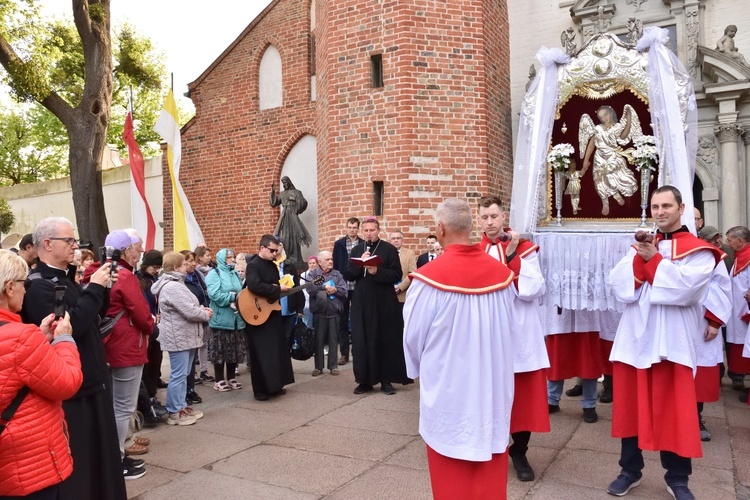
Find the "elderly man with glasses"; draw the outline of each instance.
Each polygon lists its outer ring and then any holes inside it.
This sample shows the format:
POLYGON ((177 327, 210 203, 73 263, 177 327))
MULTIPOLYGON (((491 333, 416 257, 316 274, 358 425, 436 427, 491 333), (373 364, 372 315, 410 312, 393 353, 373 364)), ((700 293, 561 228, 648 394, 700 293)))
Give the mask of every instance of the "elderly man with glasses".
POLYGON ((21 314, 24 322, 39 325, 44 318, 54 311, 56 287, 64 287, 63 301, 70 318, 74 338, 80 355, 83 377, 81 388, 73 397, 62 403, 68 427, 70 447, 75 465, 73 474, 60 485, 60 499, 125 499, 126 495, 112 400, 112 383, 98 327, 99 317, 106 315, 107 287, 110 281, 110 264, 106 264, 94 272, 85 291, 75 281, 76 267, 72 264, 78 244, 70 221, 61 217, 43 219, 33 231, 33 243, 37 250, 39 261, 35 270, 30 276, 21 314))

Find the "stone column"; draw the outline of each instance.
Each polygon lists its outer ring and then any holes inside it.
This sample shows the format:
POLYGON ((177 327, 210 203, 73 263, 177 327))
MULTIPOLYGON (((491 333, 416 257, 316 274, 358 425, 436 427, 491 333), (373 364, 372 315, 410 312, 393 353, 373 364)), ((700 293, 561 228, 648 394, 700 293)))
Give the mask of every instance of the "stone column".
POLYGON ((742 224, 744 209, 741 205, 741 191, 738 158, 738 143, 740 128, 736 122, 716 125, 714 130, 719 140, 721 147, 720 171, 721 175, 721 227, 724 232, 730 228, 742 224))
POLYGON ((744 171, 745 183, 746 181, 745 195, 742 200, 746 210, 746 221, 750 222, 750 123, 743 125, 742 131, 745 149, 744 159, 744 163, 742 166, 742 171, 744 171))

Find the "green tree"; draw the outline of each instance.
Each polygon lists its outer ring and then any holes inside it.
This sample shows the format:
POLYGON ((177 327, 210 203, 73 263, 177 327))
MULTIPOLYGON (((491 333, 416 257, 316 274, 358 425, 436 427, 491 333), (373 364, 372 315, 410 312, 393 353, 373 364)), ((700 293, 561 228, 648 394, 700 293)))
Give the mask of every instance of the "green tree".
MULTIPOLYGON (((139 100, 150 91, 159 95, 164 74, 163 65, 157 60, 143 57, 152 50, 149 42, 137 36, 132 28, 126 25, 115 33, 114 48, 110 23, 110 0, 72 0, 73 26, 62 21, 40 22, 39 0, 0 0, 0 63, 6 71, 6 81, 16 98, 22 101, 39 103, 60 121, 69 139, 68 159, 77 225, 80 237, 100 245, 108 231, 102 191, 101 157, 108 142, 120 142, 122 122, 110 128, 113 116, 124 115, 125 89, 131 86, 139 100), (113 93, 116 89, 115 110, 113 115, 113 93), (110 129, 117 139, 111 141, 110 129)), ((143 121, 137 131, 137 138, 144 143, 154 137, 145 112, 140 117, 137 108, 135 116, 143 121)))
POLYGON ((0 112, 0 185, 12 185, 56 178, 67 175, 66 160, 67 144, 55 144, 53 137, 44 132, 43 124, 39 122, 34 123, 34 119, 19 112, 13 111, 9 113, 0 112))
POLYGON ((13 225, 15 221, 15 217, 10 206, 4 198, 0 198, 0 233, 7 233, 13 225))

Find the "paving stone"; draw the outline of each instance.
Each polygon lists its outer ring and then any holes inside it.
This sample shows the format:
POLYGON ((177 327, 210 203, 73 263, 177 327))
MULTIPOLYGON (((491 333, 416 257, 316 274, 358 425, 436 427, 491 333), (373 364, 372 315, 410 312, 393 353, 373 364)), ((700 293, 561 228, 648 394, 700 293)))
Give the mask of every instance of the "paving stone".
POLYGON ((375 464, 371 461, 341 457, 328 454, 268 445, 259 445, 220 461, 212 465, 212 470, 228 475, 288 488, 298 491, 327 495, 366 471, 375 464))
POLYGON ((314 423, 303 427, 299 427, 271 440, 270 444, 348 457, 382 461, 414 439, 409 436, 393 434, 314 423))
POLYGON ((397 451, 385 460, 386 464, 428 471, 426 445, 421 437, 417 437, 401 449, 397 451))
POLYGON ((257 401, 253 399, 237 404, 238 407, 277 414, 282 413, 312 419, 318 418, 342 407, 356 402, 356 398, 345 395, 336 396, 304 392, 293 389, 287 389, 287 393, 282 396, 270 398, 266 401, 257 401))
MULTIPOLYGON (((180 472, 178 472, 153 465, 149 462, 147 466, 145 466, 147 471, 146 475, 136 480, 129 480, 125 482, 128 498, 133 498, 146 492, 152 491, 160 486, 171 482, 184 475, 180 472)), ((148 460, 148 456, 143 456, 143 460, 148 460)))
POLYGON ((169 498, 218 498, 224 500, 267 499, 284 500, 313 500, 319 497, 314 494, 300 492, 289 489, 234 477, 203 469, 198 469, 180 477, 166 485, 154 489, 140 496, 140 500, 161 500, 169 498))
POLYGON ((394 499, 425 500, 433 499, 428 472, 402 468, 389 465, 378 465, 345 485, 325 498, 329 500, 380 500, 390 498, 394 499))
POLYGON ((269 418, 267 412, 241 407, 230 407, 214 413, 201 429, 210 432, 244 439, 249 441, 258 442, 266 441, 309 422, 312 418, 292 413, 276 413, 273 418, 269 418))
MULTIPOLYGON (((354 405, 350 405, 338 409, 321 417, 316 423, 336 425, 358 429, 380 431, 390 433, 414 436, 418 435, 418 415, 406 412, 382 410, 371 408, 365 412, 354 405)), ((383 397, 391 398, 398 397, 397 395, 383 397)), ((372 395, 376 397, 380 395, 372 395)))

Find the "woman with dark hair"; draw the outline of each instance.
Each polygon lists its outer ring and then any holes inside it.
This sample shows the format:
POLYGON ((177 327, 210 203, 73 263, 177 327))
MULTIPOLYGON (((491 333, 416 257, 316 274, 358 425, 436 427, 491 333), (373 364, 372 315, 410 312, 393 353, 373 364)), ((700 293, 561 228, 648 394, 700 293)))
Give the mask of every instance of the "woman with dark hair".
MULTIPOLYGON (((157 400, 157 388, 163 388, 168 385, 161 380, 161 367, 163 356, 161 346, 158 340, 159 332, 159 324, 158 304, 157 300, 151 291, 151 287, 156 281, 162 266, 163 255, 160 251, 152 249, 145 252, 139 269, 135 274, 139 281, 142 292, 149 305, 150 314, 155 318, 156 325, 150 337, 147 353, 148 361, 144 368, 142 379, 148 394, 150 409, 143 414, 150 423, 157 423, 166 413, 166 408, 157 400)), ((143 445, 136 444, 125 450, 127 454, 138 454, 143 451, 143 445)))

